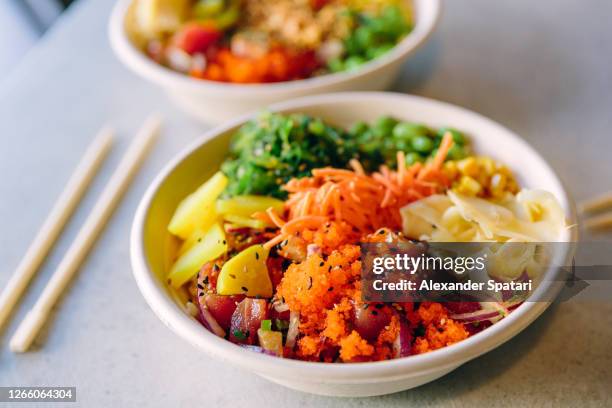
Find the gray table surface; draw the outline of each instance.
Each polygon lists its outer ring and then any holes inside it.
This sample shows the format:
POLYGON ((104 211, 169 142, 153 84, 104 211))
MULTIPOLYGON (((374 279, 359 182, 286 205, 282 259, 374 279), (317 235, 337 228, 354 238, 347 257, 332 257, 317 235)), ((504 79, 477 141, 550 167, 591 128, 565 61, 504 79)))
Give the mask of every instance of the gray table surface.
MULTIPOLYGON (((82 0, 70 9, 11 76, 0 81, 0 285, 9 277, 96 130, 107 120, 118 127, 121 139, 90 192, 0 339, 0 385, 76 385, 80 406, 323 406, 440 406, 575 405, 612 406, 612 303, 563 303, 552 308, 516 338, 437 381, 420 388, 388 396, 363 399, 326 398, 292 391, 202 355, 166 329, 147 307, 132 278, 129 264, 128 235, 135 208, 146 187, 165 162, 205 128, 174 108, 162 92, 131 74, 114 59, 107 41, 106 26, 111 0, 82 0), (8 351, 8 338, 40 292, 123 151, 128 139, 148 112, 161 111, 168 120, 164 136, 143 168, 65 297, 32 352, 16 356, 8 351)), ((394 89, 459 104, 499 121, 527 139, 549 161, 578 200, 612 187, 612 23, 612 3, 606 0, 504 1, 454 0, 447 2, 443 19, 432 41, 407 64, 394 89)), ((611 235, 602 234, 585 238, 611 239, 611 235)))

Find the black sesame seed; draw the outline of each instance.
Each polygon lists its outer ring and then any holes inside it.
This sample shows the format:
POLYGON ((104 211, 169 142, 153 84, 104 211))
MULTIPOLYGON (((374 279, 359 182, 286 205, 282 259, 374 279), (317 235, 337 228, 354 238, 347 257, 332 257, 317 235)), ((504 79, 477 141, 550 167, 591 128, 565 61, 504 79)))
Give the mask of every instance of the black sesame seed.
POLYGON ((384 235, 385 234, 385 230, 380 230, 379 233, 380 235, 384 235))
POLYGON ((376 304, 375 307, 377 309, 381 309, 385 306, 384 305, 379 303, 380 304, 376 304))
POLYGON ((222 243, 224 244, 222 245, 224 245, 228 244, 227 243, 226 239, 225 241, 224 239, 222 243))
POLYGON ((328 292, 330 292, 334 290, 333 286, 328 288, 328 292))
POLYGON ((332 268, 331 264, 328 269, 328 272, 331 272, 332 268))
POLYGON ((248 292, 248 288, 243 286, 241 288, 244 292, 248 292))
POLYGON ((319 266, 322 267, 323 267, 325 263, 322 261, 322 263, 321 261, 319 266))
POLYGON ((205 288, 200 284, 198 282, 197 286, 198 288, 203 290, 205 288))
POLYGON ((232 279, 236 279, 236 275, 232 274, 229 274, 229 275, 232 279))
POLYGON ((209 277, 207 276, 205 276, 203 280, 204 285, 205 284, 208 284, 209 282, 209 277))
POLYGON ((220 269, 219 265, 215 264, 213 266, 213 271, 219 271, 220 269))
POLYGON ((259 259, 259 254, 257 251, 255 254, 255 257, 258 261, 259 259))
POLYGON ((378 311, 374 310, 372 310, 371 314, 375 316, 377 316, 378 315, 378 311))

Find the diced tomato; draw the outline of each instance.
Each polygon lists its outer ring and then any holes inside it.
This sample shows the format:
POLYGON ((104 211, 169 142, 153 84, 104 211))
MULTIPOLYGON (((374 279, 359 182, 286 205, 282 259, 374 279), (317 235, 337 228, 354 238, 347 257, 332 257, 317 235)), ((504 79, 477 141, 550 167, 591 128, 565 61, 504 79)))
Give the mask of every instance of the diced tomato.
POLYGON ((208 262, 202 266, 198 274, 197 282, 199 291, 197 292, 203 291, 206 289, 210 290, 214 290, 216 287, 216 282, 222 266, 220 261, 216 262, 208 262))
POLYGON ((272 282, 273 287, 277 287, 280 283, 282 279, 283 275, 283 264, 284 258, 277 256, 269 256, 266 262, 270 278, 272 282))
POLYGON ((475 302, 463 301, 461 302, 447 302, 443 304, 447 310, 454 314, 460 314, 469 313, 477 311, 481 309, 480 302, 475 302))
POLYGON ((230 329, 232 316, 236 309, 238 304, 244 299, 244 295, 238 295, 226 296, 214 294, 207 294, 204 296, 199 297, 200 307, 205 306, 222 328, 226 331, 230 329))
POLYGON ((281 312, 276 311, 273 306, 270 310, 269 314, 269 318, 272 319, 277 319, 281 320, 286 321, 288 322, 290 318, 290 311, 288 310, 281 312))
POLYGON ((190 54, 206 52, 208 48, 217 43, 222 38, 222 33, 216 28, 210 25, 206 25, 199 23, 188 23, 181 28, 174 36, 172 40, 173 44, 190 54))
POLYGON ((231 317, 230 334, 230 341, 241 344, 248 344, 252 345, 256 343, 257 339, 257 331, 261 326, 261 322, 267 318, 268 312, 268 306, 267 301, 263 299, 246 298, 239 303, 231 317))
POLYGON ((375 341, 383 328, 389 324, 391 319, 388 307, 381 304, 363 304, 355 307, 354 314, 354 328, 360 335, 363 338, 370 341, 375 341))
POLYGON ((205 79, 218 80, 237 83, 260 83, 286 81, 309 77, 319 67, 319 63, 314 52, 296 52, 279 48, 271 49, 263 56, 256 58, 251 58, 235 55, 228 49, 224 48, 215 53, 208 55, 208 66, 204 74, 205 79))

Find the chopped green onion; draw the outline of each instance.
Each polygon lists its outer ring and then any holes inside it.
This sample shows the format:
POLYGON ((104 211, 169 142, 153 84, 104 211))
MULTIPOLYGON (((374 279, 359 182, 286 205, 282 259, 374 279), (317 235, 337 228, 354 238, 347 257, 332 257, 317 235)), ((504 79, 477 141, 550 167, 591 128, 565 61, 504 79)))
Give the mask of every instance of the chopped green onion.
POLYGON ((264 330, 271 331, 272 329, 272 321, 270 320, 263 320, 261 323, 261 329, 264 330))

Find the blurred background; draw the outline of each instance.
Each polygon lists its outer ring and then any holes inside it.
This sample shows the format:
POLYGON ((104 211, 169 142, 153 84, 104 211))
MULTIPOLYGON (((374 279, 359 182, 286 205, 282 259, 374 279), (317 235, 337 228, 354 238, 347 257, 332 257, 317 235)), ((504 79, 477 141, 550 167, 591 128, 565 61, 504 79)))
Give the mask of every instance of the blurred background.
POLYGON ((19 61, 61 14, 74 0, 0 0, 0 79, 7 74, 17 65, 19 61))

